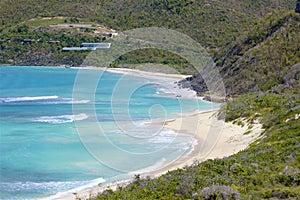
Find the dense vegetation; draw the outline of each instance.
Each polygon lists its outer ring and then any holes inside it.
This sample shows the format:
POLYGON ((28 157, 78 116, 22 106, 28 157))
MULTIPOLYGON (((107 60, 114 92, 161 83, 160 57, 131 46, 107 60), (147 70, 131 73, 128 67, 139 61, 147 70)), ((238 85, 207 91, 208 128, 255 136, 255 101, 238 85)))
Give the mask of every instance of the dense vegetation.
MULTIPOLYGON (((70 1, 54 0, 50 1, 34 0, 2 0, 0 4, 0 63, 20 65, 58 65, 62 64, 77 65, 83 61, 88 52, 62 52, 62 46, 78 46, 82 42, 97 42, 111 39, 105 35, 95 36, 88 30, 73 31, 66 33, 50 29, 48 25, 62 23, 89 23, 95 26, 99 24, 121 31, 137 27, 156 26, 171 28, 187 34, 200 43, 210 52, 220 70, 226 88, 227 94, 234 97, 222 111, 228 121, 239 121, 241 116, 250 122, 260 120, 265 129, 262 139, 251 145, 249 149, 224 159, 211 160, 173 171, 155 179, 141 179, 138 175, 133 183, 114 192, 109 190, 100 195, 97 199, 258 199, 265 198, 300 199, 300 142, 300 103, 299 99, 300 93, 300 27, 299 0, 296 8, 296 0, 263 0, 259 1, 247 0, 238 1, 234 0, 215 1, 201 0, 171 0, 163 1, 155 0, 139 2, 127 0, 123 1, 111 0, 70 1), (41 17, 52 17, 46 19, 41 17)), ((159 50, 147 49, 123 55, 114 65, 135 64, 149 62, 167 64, 175 67, 178 71, 189 73, 189 63, 175 55, 159 50)), ((205 85, 199 74, 191 80, 181 82, 186 86, 202 92, 205 85)))
MULTIPOLYGON (((0 63, 20 65, 39 65, 43 63, 51 65, 71 64, 75 66, 81 64, 86 53, 77 52, 75 56, 67 54, 61 51, 61 46, 70 46, 74 44, 72 40, 78 41, 77 35, 69 36, 69 40, 64 39, 65 34, 59 34, 50 31, 42 32, 49 37, 41 38, 41 28, 47 26, 51 22, 45 23, 38 23, 34 26, 30 28, 30 19, 35 18, 64 16, 68 23, 85 22, 100 23, 107 27, 121 31, 139 27, 156 26, 170 28, 187 34, 197 41, 213 54, 217 57, 222 57, 219 55, 219 49, 230 44, 242 35, 252 29, 256 22, 268 13, 280 10, 292 10, 295 6, 295 0, 277 0, 271 1, 267 0, 255 1, 255 4, 252 0, 234 1, 228 0, 224 1, 190 0, 175 0, 161 1, 157 0, 145 1, 130 1, 104 0, 100 1, 96 0, 85 1, 81 0, 73 1, 68 1, 56 0, 52 1, 30 0, 1 0, 0 21, 0 63), (22 48, 22 40, 32 38, 40 42, 37 44, 28 44, 22 48), (57 44, 53 43, 47 44, 48 39, 63 40, 63 43, 57 44), (28 55, 29 51, 31 55, 31 59, 25 59, 28 55), (3 41, 8 44, 4 46, 2 45, 3 41)), ((182 67, 185 63, 172 55, 156 51, 142 51, 138 54, 124 55, 120 62, 138 63, 142 61, 153 62, 175 65, 182 67), (147 60, 149 53, 158 60, 147 60)), ((63 20, 53 19, 52 23, 62 23, 63 20)), ((90 36, 88 40, 94 40, 90 36)))
MULTIPOLYGON (((289 87, 291 88, 300 87, 299 77, 300 75, 300 69, 299 65, 300 61, 300 15, 292 11, 293 12, 283 12, 271 14, 261 20, 245 35, 241 37, 235 42, 232 43, 230 48, 226 47, 220 50, 219 54, 223 56, 216 60, 221 72, 226 89, 227 95, 234 95, 244 93, 251 91, 253 92, 275 90, 279 87, 289 87)), ((192 86, 193 89, 201 91, 201 86, 205 84, 200 75, 196 75, 194 80, 182 83, 188 87, 192 86)))
MULTIPOLYGON (((282 13, 275 15, 270 15, 257 25, 254 30, 247 35, 247 37, 233 47, 223 61, 222 71, 226 77, 225 81, 228 87, 232 87, 226 91, 229 93, 237 93, 246 92, 251 89, 255 91, 267 91, 278 85, 291 83, 290 79, 287 76, 293 73, 292 79, 299 80, 300 70, 295 65, 300 62, 300 53, 299 49, 300 37, 300 14, 290 13, 282 13), (243 84, 237 84, 235 80, 243 80, 243 84)), ((292 83, 292 84, 300 86, 299 83, 292 83)))
POLYGON ((122 31, 138 27, 155 26, 171 28, 186 33, 204 45, 213 48, 218 48, 227 44, 249 28, 257 19, 272 11, 282 9, 289 10, 294 9, 296 4, 294 0, 275 0, 271 1, 267 0, 255 1, 255 4, 252 0, 235 1, 225 0, 225 1, 189 0, 174 0, 162 1, 158 0, 142 1, 93 0, 87 1, 82 0, 72 1, 55 0, 51 1, 31 0, 2 0, 0 15, 3 26, 7 27, 25 20, 36 17, 41 17, 62 16, 83 18, 98 22, 112 28, 122 31))

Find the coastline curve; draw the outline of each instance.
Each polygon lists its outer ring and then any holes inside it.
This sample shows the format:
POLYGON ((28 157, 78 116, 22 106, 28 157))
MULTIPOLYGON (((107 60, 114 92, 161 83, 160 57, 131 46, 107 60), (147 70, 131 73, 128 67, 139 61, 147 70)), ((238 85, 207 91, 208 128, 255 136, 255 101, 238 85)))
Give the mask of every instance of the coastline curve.
MULTIPOLYGON (((135 50, 150 48, 165 50, 171 53, 176 54, 187 60, 203 78, 211 94, 217 95, 225 100, 225 90, 223 82, 213 61, 203 47, 187 35, 169 29, 153 27, 139 28, 126 31, 119 37, 113 40, 111 48, 105 51, 92 51, 87 57, 82 65, 100 67, 105 70, 79 70, 73 88, 73 99, 88 99, 92 102, 95 102, 95 94, 98 83, 106 69, 117 59, 122 55, 135 50)), ((130 165, 115 165, 109 161, 110 157, 105 155, 101 154, 100 150, 95 143, 89 143, 86 139, 85 134, 87 129, 81 125, 81 121, 75 121, 77 131, 81 141, 87 150, 96 160, 109 167, 118 171, 127 172, 131 172, 139 170, 130 165)), ((224 120, 219 120, 212 118, 212 122, 213 126, 209 129, 208 133, 200 145, 199 160, 205 159, 216 143, 224 125, 224 120)), ((93 130, 95 135, 105 136, 103 129, 98 121, 95 109, 95 104, 88 104, 90 112, 88 118, 98 124, 98 130, 93 130)), ((123 158, 135 156, 140 156, 143 160, 147 154, 134 155, 119 148, 107 140, 107 142, 118 157, 123 158)), ((115 87, 113 95, 111 99, 112 110, 114 113, 114 95, 118 95, 120 91, 126 89, 126 83, 122 77, 115 87)), ((128 103, 130 98, 136 89, 146 84, 155 84, 149 80, 132 86, 124 98, 128 103)), ((119 121, 117 115, 114 115, 116 123, 123 133, 128 133, 132 128, 136 128, 135 123, 130 123, 131 128, 128 130, 128 124, 125 125, 119 121)), ((83 113, 83 106, 74 104, 73 107, 73 114, 79 113, 83 113)), ((199 119, 193 124, 196 135, 199 125, 199 119)), ((185 107, 180 98, 177 99, 181 107, 185 107)), ((162 128, 158 126, 158 133, 162 128)), ((154 112, 160 109, 154 108, 154 112)), ((173 161, 174 162, 180 158, 180 156, 173 161)), ((173 88, 166 88, 171 91, 173 88)), ((125 108, 128 109, 128 104, 125 108)), ((224 119, 225 116, 220 116, 224 119)), ((184 121, 181 125, 184 126, 184 121)))

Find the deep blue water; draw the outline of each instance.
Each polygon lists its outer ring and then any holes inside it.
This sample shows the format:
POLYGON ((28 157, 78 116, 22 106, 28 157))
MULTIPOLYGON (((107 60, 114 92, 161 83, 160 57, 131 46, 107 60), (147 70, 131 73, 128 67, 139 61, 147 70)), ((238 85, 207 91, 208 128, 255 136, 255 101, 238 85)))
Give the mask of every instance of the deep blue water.
POLYGON ((117 179, 129 177, 133 171, 138 171, 144 169, 151 170, 161 167, 192 150, 194 139, 187 135, 179 134, 167 129, 160 125, 148 125, 147 122, 163 120, 176 117, 180 113, 211 109, 218 105, 196 100, 168 97, 165 86, 157 85, 148 80, 137 77, 89 70, 85 70, 86 78, 78 79, 79 70, 49 67, 0 67, 0 74, 0 199, 29 199, 45 197, 83 186, 103 181, 107 182, 117 179), (100 79, 95 86, 91 86, 94 82, 92 76, 98 73, 100 79))

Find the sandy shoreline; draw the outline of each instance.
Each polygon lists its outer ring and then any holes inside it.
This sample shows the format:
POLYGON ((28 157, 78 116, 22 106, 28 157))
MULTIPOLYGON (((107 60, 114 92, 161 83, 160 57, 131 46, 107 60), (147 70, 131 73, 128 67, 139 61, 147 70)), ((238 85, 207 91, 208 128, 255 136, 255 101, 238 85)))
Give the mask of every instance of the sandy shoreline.
POLYGON ((157 72, 143 71, 138 69, 124 68, 109 68, 88 66, 86 67, 71 67, 74 69, 84 69, 95 70, 99 70, 106 71, 114 73, 120 73, 124 74, 129 73, 132 75, 140 76, 144 77, 145 76, 150 76, 157 79, 158 77, 171 78, 178 79, 180 80, 191 76, 191 75, 173 74, 169 74, 157 72))
MULTIPOLYGON (((164 126, 169 129, 194 136, 198 142, 194 146, 193 151, 167 166, 152 172, 141 174, 142 177, 150 176, 151 177, 157 177, 170 171, 209 159, 221 158, 229 156, 247 148, 251 143, 258 139, 262 131, 262 127, 261 124, 254 124, 249 134, 243 134, 249 130, 247 124, 243 127, 217 119, 217 110, 212 111, 208 111, 185 114, 175 119, 164 122, 164 126)), ((158 83, 159 84, 167 84, 171 87, 173 87, 172 91, 176 97, 197 98, 195 92, 190 90, 182 89, 176 86, 176 82, 188 76, 166 74, 153 72, 145 72, 140 70, 117 68, 109 69, 90 67, 85 67, 81 69, 106 70, 113 73, 128 73, 130 75, 149 78, 158 83)), ((73 194, 67 194, 63 197, 55 198, 53 199, 60 199, 69 200, 78 198, 82 199, 86 199, 97 196, 97 194, 109 189, 115 190, 120 186, 124 186, 130 183, 132 180, 122 180, 113 183, 105 184, 73 192, 73 194)))
POLYGON ((188 77, 191 77, 191 75, 171 74, 162 73, 158 72, 143 71, 138 69, 122 68, 108 68, 94 67, 88 66, 90 67, 74 67, 74 69, 90 70, 94 70, 107 71, 107 72, 121 74, 125 76, 133 76, 141 78, 148 80, 148 84, 156 84, 160 86, 161 88, 165 88, 163 89, 166 90, 161 92, 166 93, 167 96, 177 98, 203 99, 203 97, 199 97, 196 92, 188 88, 182 88, 178 86, 177 82, 188 77))
MULTIPOLYGON (((226 123, 221 120, 218 120, 216 115, 218 111, 209 111, 182 117, 180 117, 165 123, 165 127, 179 132, 183 132, 194 136, 198 141, 191 153, 170 164, 167 166, 153 172, 141 174, 141 177, 156 177, 176 169, 195 164, 195 163, 202 162, 208 159, 213 159, 227 157, 247 148, 250 144, 260 137, 262 130, 261 124, 254 124, 250 133, 244 134, 249 130, 247 124, 243 127, 230 123, 226 123), (207 148, 206 144, 210 145, 210 143, 206 143, 206 140, 209 140, 209 132, 216 130, 220 131, 215 137, 211 138, 215 141, 211 147, 207 148), (219 129, 214 129, 217 125, 219 129), (194 129, 196 125, 197 129, 194 129)), ((82 199, 86 199, 97 196, 97 194, 109 189, 115 190, 120 186, 125 186, 131 182, 131 180, 125 180, 107 184, 103 184, 103 186, 97 186, 80 191, 75 194, 68 195, 59 199, 69 200, 78 198, 82 199)))
MULTIPOLYGON (((262 126, 258 123, 253 125, 249 134, 248 123, 243 127, 217 119, 217 110, 211 110, 202 112, 196 111, 192 113, 184 113, 176 118, 168 120, 165 122, 156 122, 152 125, 158 124, 161 126, 163 123, 165 128, 173 130, 179 133, 189 134, 197 140, 197 144, 193 145, 193 151, 170 164, 157 170, 141 174, 141 177, 157 177, 170 171, 204 161, 208 159, 223 158, 234 154, 248 147, 253 142, 260 137, 262 130, 262 126)), ((189 89, 182 89, 177 84, 178 81, 189 76, 174 74, 167 74, 155 72, 146 72, 134 69, 114 68, 84 67, 76 68, 74 69, 95 70, 102 70, 114 73, 120 73, 126 75, 141 77, 151 80, 151 83, 161 85, 171 92, 168 96, 176 98, 193 98, 202 99, 197 97, 195 92, 189 89)), ((93 186, 86 186, 58 194, 44 199, 62 199, 66 200, 85 199, 97 196, 97 194, 109 189, 115 190, 120 186, 125 186, 133 180, 122 180, 109 183, 103 183, 93 186)))

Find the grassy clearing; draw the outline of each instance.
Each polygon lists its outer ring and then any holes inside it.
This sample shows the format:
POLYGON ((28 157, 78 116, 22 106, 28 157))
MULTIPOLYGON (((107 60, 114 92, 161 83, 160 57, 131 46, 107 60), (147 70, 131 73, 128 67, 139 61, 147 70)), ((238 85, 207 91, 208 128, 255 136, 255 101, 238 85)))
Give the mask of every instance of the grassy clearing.
POLYGON ((65 23, 65 20, 68 20, 68 18, 57 18, 53 17, 55 18, 38 18, 29 20, 22 23, 20 23, 29 27, 29 31, 32 31, 39 28, 43 27, 47 27, 51 25, 53 25, 65 23))

